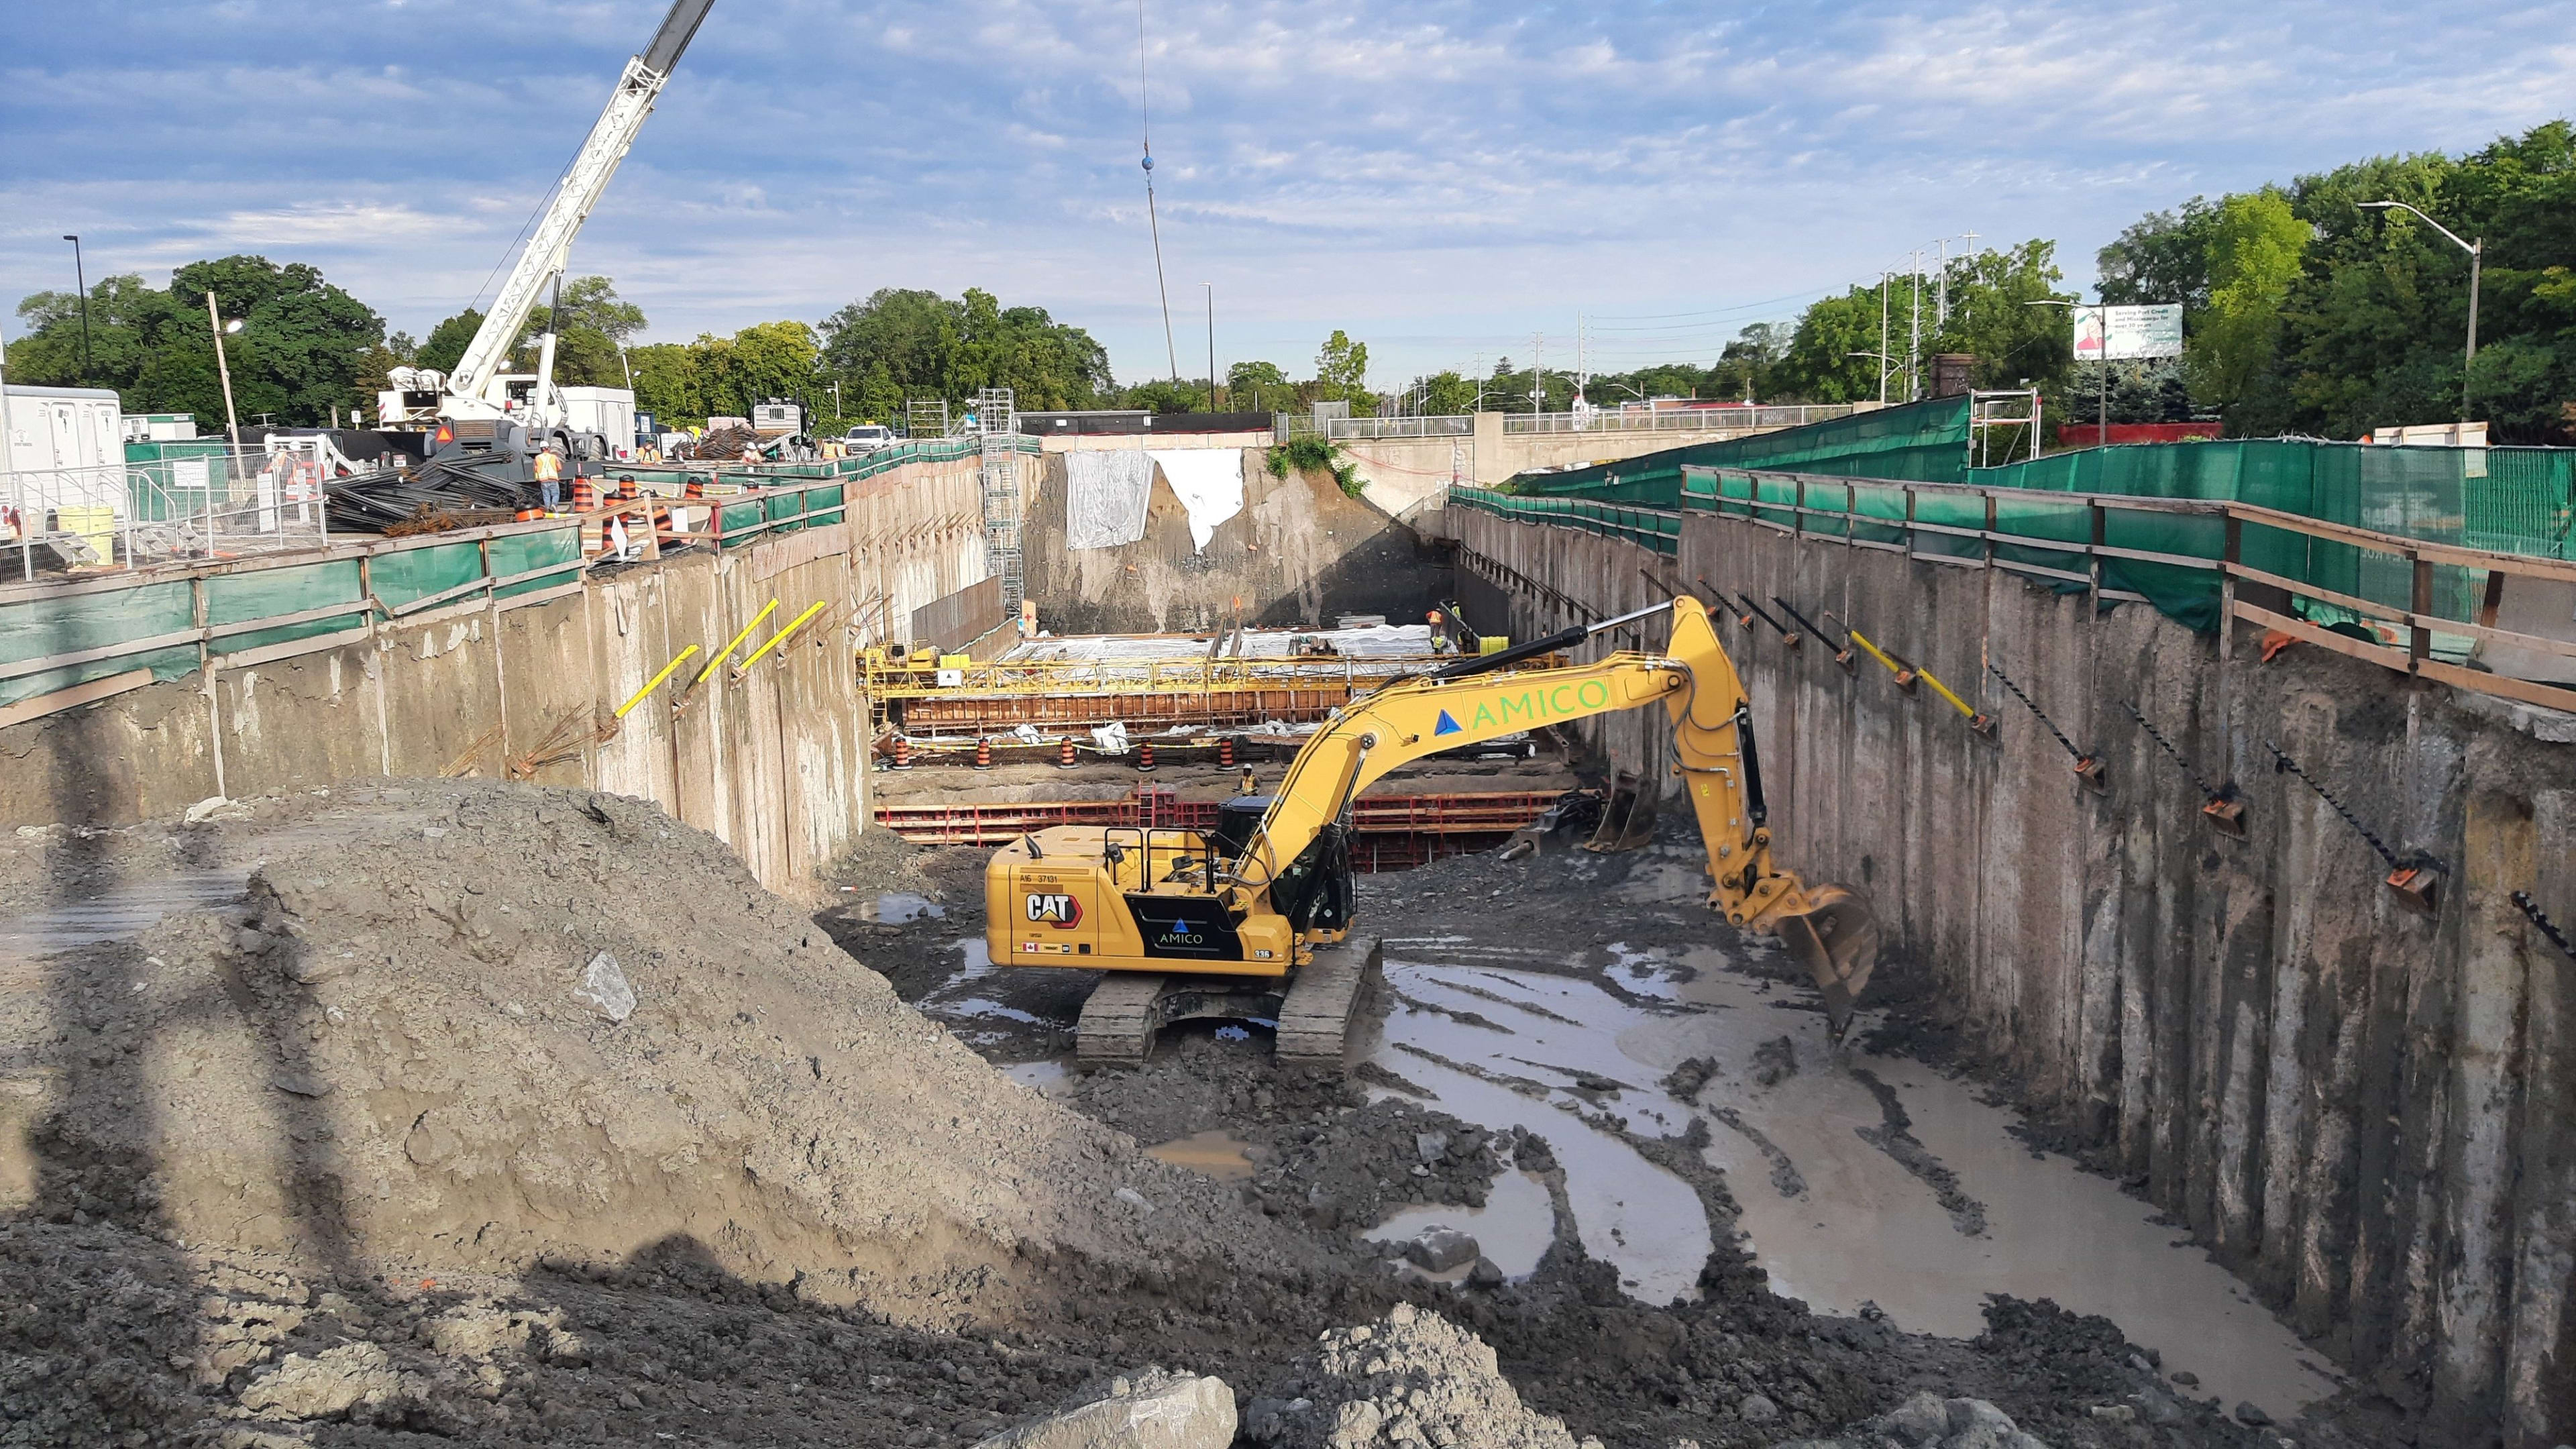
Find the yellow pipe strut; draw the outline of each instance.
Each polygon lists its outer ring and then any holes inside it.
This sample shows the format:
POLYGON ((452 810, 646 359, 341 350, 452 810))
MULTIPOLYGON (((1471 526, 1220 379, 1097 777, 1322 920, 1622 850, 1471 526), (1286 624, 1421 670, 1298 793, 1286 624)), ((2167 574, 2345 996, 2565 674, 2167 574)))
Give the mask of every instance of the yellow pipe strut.
POLYGON ((1850 639, 1878 662, 1888 669, 1892 675, 1903 675, 1904 669, 1856 628, 1849 628, 1847 632, 1850 639))
POLYGON ((691 644, 660 671, 651 680, 615 711, 615 717, 621 719, 657 689, 690 658, 700 651, 700 646, 691 644))
POLYGON ((826 606, 827 601, 817 601, 784 628, 774 635, 736 667, 738 672, 746 672, 760 659, 797 631, 800 627, 826 606))
POLYGON ((1855 628, 1848 630, 1850 638, 1866 652, 1900 678, 1910 669, 1916 677, 1929 684, 1934 691, 1965 717, 1973 721, 1978 717, 1977 712, 1961 700, 1954 692, 1927 669, 1917 665, 1899 664, 1855 628))
POLYGON ((1927 669, 1916 665, 1916 673, 1964 717, 1974 721, 1977 717, 1977 712, 1964 702, 1958 696, 1927 669))
POLYGON ((779 600, 773 599, 725 646, 695 678, 692 685, 703 683, 721 668, 729 657, 778 606, 779 600))

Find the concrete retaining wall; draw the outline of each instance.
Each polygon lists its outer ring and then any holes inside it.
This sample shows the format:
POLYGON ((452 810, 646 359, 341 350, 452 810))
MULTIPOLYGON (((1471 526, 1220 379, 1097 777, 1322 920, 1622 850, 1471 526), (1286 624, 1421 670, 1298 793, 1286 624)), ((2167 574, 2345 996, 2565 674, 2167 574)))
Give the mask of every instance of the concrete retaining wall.
POLYGON ((1028 496, 1025 537, 1026 595, 1038 604, 1040 626, 1055 633, 1189 631, 1231 624, 1239 607, 1246 622, 1267 624, 1326 623, 1340 613, 1384 613, 1392 622, 1416 621, 1440 598, 1447 579, 1440 557, 1410 528, 1363 499, 1347 498, 1328 475, 1275 478, 1266 471, 1266 449, 1244 449, 1245 508, 1214 531, 1204 549, 1196 547, 1185 508, 1156 471, 1142 539, 1119 547, 1072 550, 1065 548, 1066 471, 1062 455, 1049 455, 1042 477, 1028 496))
POLYGON ((312 788, 370 775, 505 774, 642 796, 732 844, 764 885, 796 891, 866 824, 867 713, 852 659, 857 644, 908 632, 913 611, 985 576, 977 460, 948 463, 911 465, 849 486, 845 522, 778 535, 716 555, 691 550, 654 563, 594 573, 578 591, 514 608, 472 603, 374 627, 365 638, 320 651, 145 687, 104 702, 0 730, 0 824, 114 824, 176 814, 200 799, 312 788), (601 721, 692 643, 701 649, 677 677, 685 682, 773 599, 779 603, 736 660, 817 601, 824 611, 741 680, 712 678, 675 714, 664 694, 630 711, 603 742, 601 721))
MULTIPOLYGON (((1908 697, 1867 657, 1847 676, 1813 640, 1791 652, 1772 634, 1720 629, 1749 680, 1780 859, 1803 873, 1867 890, 1897 955, 1925 969, 1936 989, 1911 1006, 1955 1020, 1974 1052, 2013 1071, 2040 1115, 2175 1215, 2303 1332, 2392 1399, 2428 1412, 2443 1442, 2546 1449, 2576 1436, 2576 972, 2508 899, 2526 890, 2559 922, 2576 921, 2576 720, 2468 697, 2303 645, 2264 665, 2247 629, 2221 647, 2137 604, 2107 612, 2005 573, 1790 537, 1741 520, 1691 516, 1676 560, 1583 534, 1455 511, 1461 570, 1501 584, 1522 637, 1659 598, 1645 575, 1789 600, 1820 623, 1827 609, 1934 672, 2002 724, 1998 742, 1980 741, 1928 689, 1908 697), (2275 768, 2263 741, 2276 742, 2397 850, 2425 849, 2446 866, 2436 917, 2410 915, 2380 882, 2388 867, 2311 789, 2275 768), (2243 787, 2250 838, 2230 841, 2202 823, 2198 790, 2118 704, 2132 701, 2205 777, 2243 787), (2013 676, 2080 747, 2107 756, 2110 793, 2085 793, 2063 748, 1983 670, 1988 658, 2013 676)), ((1657 722, 1630 715, 1594 732, 1623 764, 1664 759, 1657 722)))

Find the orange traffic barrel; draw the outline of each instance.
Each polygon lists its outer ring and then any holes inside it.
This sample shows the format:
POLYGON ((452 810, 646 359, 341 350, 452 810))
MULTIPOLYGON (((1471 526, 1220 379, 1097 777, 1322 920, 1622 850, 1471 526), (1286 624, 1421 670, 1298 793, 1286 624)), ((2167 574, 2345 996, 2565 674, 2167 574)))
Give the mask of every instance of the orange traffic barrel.
POLYGON ((1234 739, 1230 736, 1220 737, 1219 746, 1219 763, 1222 768, 1232 769, 1236 764, 1234 739))
POLYGON ((992 748, 990 738, 985 736, 978 736, 976 744, 973 768, 980 771, 989 771, 993 766, 992 748))
POLYGON ((1071 737, 1067 736, 1061 740, 1058 763, 1060 769, 1072 769, 1078 766, 1075 745, 1071 737))
POLYGON ((892 769, 907 769, 911 767, 910 749, 907 737, 898 734, 893 741, 893 750, 892 769))
POLYGON ((1157 768, 1154 747, 1151 743, 1140 744, 1137 768, 1140 772, 1152 772, 1157 768))

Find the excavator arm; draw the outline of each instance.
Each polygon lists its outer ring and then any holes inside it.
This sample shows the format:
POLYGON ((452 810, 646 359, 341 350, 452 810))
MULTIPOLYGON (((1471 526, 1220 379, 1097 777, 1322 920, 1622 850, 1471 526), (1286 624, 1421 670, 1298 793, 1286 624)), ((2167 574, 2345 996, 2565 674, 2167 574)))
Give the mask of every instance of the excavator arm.
POLYGON ((1777 934, 1817 980, 1836 1037, 1848 1029, 1854 1004, 1873 968, 1879 933, 1866 905, 1842 886, 1810 886, 1774 863, 1749 704, 1742 682, 1699 601, 1685 597, 1620 618, 1586 626, 1386 687, 1355 703, 1300 749, 1254 834, 1223 878, 1228 909, 1238 914, 1258 910, 1271 887, 1371 784, 1394 768, 1429 755, 1543 726, 1661 702, 1673 721, 1676 770, 1686 782, 1715 885, 1707 901, 1739 926, 1777 934), (1668 610, 1672 616, 1671 638, 1662 654, 1618 652, 1592 664, 1532 672, 1501 672, 1523 659, 1668 610))

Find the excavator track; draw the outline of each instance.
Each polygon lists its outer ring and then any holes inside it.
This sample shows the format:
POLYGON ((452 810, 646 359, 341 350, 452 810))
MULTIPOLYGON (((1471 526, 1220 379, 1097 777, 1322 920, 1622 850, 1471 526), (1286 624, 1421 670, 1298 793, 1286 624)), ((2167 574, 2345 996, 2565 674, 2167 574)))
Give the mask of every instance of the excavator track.
POLYGON ((1379 938, 1362 938, 1315 949, 1311 963, 1299 970, 1278 1016, 1276 1053, 1278 1061, 1336 1073, 1347 1070, 1352 1025, 1382 973, 1383 948, 1379 938))
POLYGON ((1317 948, 1312 962, 1284 981, 1129 972, 1109 972, 1086 1000, 1077 1025, 1076 1065, 1085 1068, 1140 1066, 1148 1059, 1161 1029, 1179 1020, 1208 1019, 1277 1023, 1276 1054, 1282 1063, 1336 1072, 1347 1069, 1350 1028, 1382 970, 1382 948, 1376 938, 1317 948))

